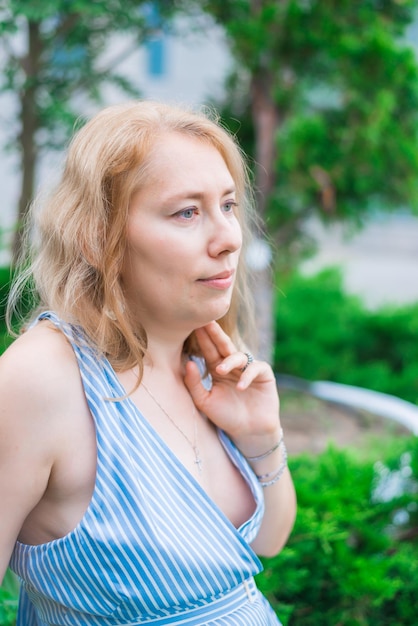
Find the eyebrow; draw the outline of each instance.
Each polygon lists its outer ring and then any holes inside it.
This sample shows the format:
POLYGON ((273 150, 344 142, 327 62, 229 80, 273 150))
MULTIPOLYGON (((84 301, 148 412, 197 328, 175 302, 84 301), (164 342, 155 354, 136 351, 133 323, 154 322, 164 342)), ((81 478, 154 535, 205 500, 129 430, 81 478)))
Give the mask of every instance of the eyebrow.
MULTIPOLYGON (((205 192, 195 191, 188 191, 186 192, 181 192, 170 197, 168 200, 173 201, 187 199, 195 199, 200 200, 205 196, 205 192)), ((220 197, 223 197, 237 192, 235 187, 230 187, 225 190, 220 197)))

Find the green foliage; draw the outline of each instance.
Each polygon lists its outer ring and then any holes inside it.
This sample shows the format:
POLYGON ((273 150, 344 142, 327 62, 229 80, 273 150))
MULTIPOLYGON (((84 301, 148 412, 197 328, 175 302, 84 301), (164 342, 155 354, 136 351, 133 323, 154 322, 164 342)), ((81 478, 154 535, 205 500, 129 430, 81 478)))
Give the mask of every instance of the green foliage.
POLYGON ((11 276, 11 271, 9 267, 0 267, 0 324, 4 320, 5 312, 6 301, 8 293, 11 276))
POLYGON ((2 587, 0 587, 0 626, 14 626, 16 616, 18 600, 18 583, 14 574, 9 570, 8 570, 4 579, 2 587))
POLYGON ((9 346, 13 339, 7 330, 5 318, 8 293, 12 277, 11 267, 0 267, 0 355, 9 346))
POLYGON ((416 623, 415 596, 418 585, 418 549, 414 538, 418 530, 418 438, 411 437, 382 448, 382 443, 369 454, 367 460, 359 459, 351 450, 341 451, 331 448, 318 457, 306 456, 291 459, 290 463, 298 498, 298 514, 294 530, 286 547, 276 558, 265 560, 265 570, 258 578, 258 585, 269 598, 285 626, 361 626, 371 625, 412 626, 416 623), (383 479, 387 479, 387 488, 378 492, 389 497, 378 497, 377 489, 383 479), (398 487, 390 498, 389 484, 391 480, 398 487), (373 460, 384 457, 385 462, 376 464, 373 460))
POLYGON ((6 327, 5 318, 5 311, 7 298, 11 277, 10 268, 6 267, 0 267, 0 355, 4 350, 11 342, 11 338, 8 334, 6 327))
POLYGON ((394 395, 418 404, 418 304, 394 308, 385 308, 372 312, 365 310, 358 298, 343 293, 341 272, 333 267, 310 277, 295 274, 280 283, 276 301, 275 324, 276 331, 274 365, 276 371, 311 380, 326 380, 359 386, 394 395))

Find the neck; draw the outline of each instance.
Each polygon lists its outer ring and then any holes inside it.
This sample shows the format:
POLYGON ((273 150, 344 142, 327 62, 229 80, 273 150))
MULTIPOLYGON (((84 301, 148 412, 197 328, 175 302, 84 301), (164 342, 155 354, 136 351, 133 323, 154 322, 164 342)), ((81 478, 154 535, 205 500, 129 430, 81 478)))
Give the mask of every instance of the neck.
POLYGON ((158 337, 148 336, 148 344, 147 355, 144 362, 144 377, 150 378, 155 376, 160 377, 172 378, 183 381, 184 373, 185 375, 183 352, 184 339, 170 342, 165 340, 163 341, 158 337))

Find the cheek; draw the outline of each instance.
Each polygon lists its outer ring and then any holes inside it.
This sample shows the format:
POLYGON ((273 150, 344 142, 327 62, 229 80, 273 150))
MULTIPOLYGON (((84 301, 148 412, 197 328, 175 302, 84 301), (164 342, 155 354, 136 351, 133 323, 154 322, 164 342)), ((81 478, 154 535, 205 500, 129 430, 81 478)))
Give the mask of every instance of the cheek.
POLYGON ((160 284, 164 281, 164 277, 177 281, 191 273, 196 261, 199 245, 196 237, 189 235, 174 236, 166 232, 164 226, 156 228, 149 225, 145 229, 141 223, 141 228, 133 221, 128 228, 127 237, 127 248, 124 266, 124 271, 134 276, 139 272, 145 272, 160 284))
POLYGON ((128 270, 133 280, 137 280, 148 285, 152 282, 155 284, 168 286, 184 275, 187 267, 183 260, 178 254, 174 254, 165 244, 161 238, 158 242, 154 240, 152 246, 143 246, 139 249, 132 249, 129 256, 130 265, 128 270))

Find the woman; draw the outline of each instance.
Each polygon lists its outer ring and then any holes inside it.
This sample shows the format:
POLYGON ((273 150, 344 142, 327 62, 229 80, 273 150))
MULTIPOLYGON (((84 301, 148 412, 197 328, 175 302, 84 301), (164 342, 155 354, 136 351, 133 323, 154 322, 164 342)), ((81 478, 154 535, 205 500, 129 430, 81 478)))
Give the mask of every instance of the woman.
POLYGON ((40 302, 32 323, 0 360, 1 419, 0 424, 0 498, 3 510, 0 539, 0 579, 9 564, 22 580, 18 622, 19 626, 152 624, 269 625, 280 624, 252 578, 262 568, 257 555, 275 555, 286 541, 295 517, 295 496, 286 461, 275 380, 271 368, 244 350, 238 331, 238 319, 245 319, 242 250, 248 201, 247 175, 242 157, 232 137, 214 121, 201 114, 148 101, 106 108, 79 131, 71 144, 61 182, 43 210, 36 213, 36 246, 30 271, 40 302))

